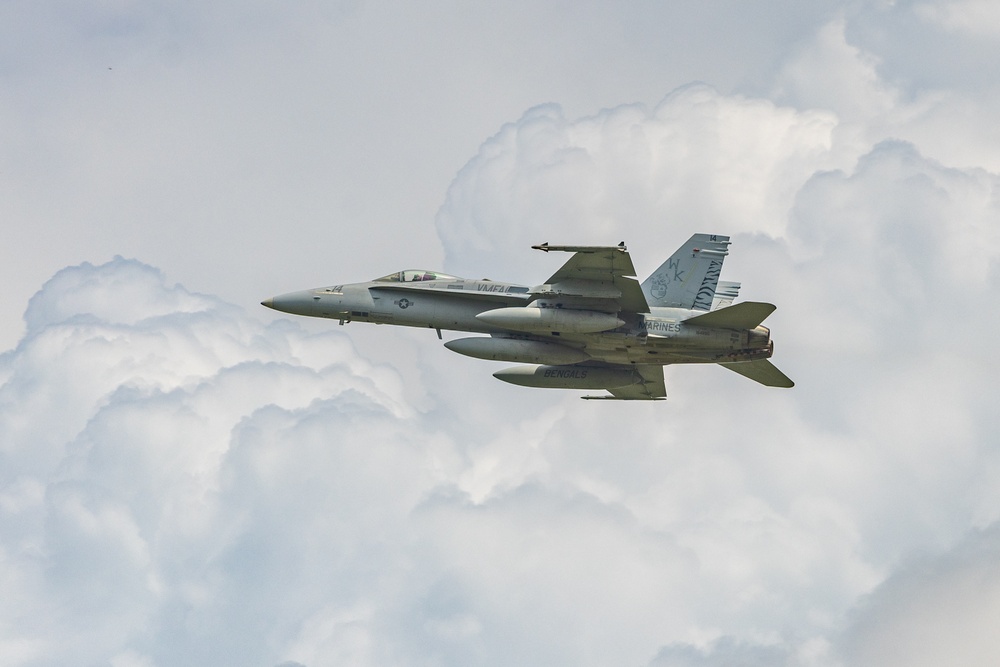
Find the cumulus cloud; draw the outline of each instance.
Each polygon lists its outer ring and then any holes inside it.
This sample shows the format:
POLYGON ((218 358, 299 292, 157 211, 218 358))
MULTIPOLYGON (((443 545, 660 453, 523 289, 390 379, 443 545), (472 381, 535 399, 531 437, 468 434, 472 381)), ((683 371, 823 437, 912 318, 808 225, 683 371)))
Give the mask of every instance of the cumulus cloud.
POLYGON ((710 647, 703 649, 684 644, 665 647, 657 655, 649 667, 708 667, 721 664, 732 664, 747 667, 780 667, 784 665, 794 664, 786 648, 779 646, 771 646, 738 642, 728 638, 723 638, 712 643, 710 647))
POLYGON ((436 221, 446 249, 448 266, 467 273, 486 264, 492 271, 519 261, 514 259, 533 243, 571 238, 576 242, 598 244, 617 243, 622 238, 660 249, 669 229, 683 226, 780 234, 795 193, 816 170, 838 167, 842 161, 830 150, 837 117, 825 111, 801 111, 779 107, 766 100, 724 96, 706 85, 693 85, 673 92, 652 111, 640 105, 619 107, 579 120, 567 119, 558 106, 550 105, 529 110, 519 121, 505 125, 458 174, 436 221))
POLYGON ((995 37, 1000 29, 1000 17, 994 4, 977 0, 909 0, 898 2, 858 3, 844 12, 848 19, 847 36, 849 41, 876 57, 879 73, 885 80, 902 87, 909 95, 931 89, 973 92, 980 86, 978 100, 987 101, 983 93, 996 92, 997 78, 980 65, 997 55, 998 49, 995 37))
POLYGON ((920 3, 915 5, 913 10, 916 15, 928 23, 941 26, 944 30, 957 32, 977 37, 994 37, 1000 34, 1000 8, 995 4, 986 0, 961 0, 941 3, 920 3))
MULTIPOLYGON (((436 221, 454 272, 516 270, 540 283, 561 260, 526 256, 526 246, 543 240, 606 244, 628 239, 641 276, 693 231, 731 231, 736 239, 725 276, 743 280, 745 297, 778 302, 779 312, 769 321, 778 343, 777 361, 799 382, 794 392, 782 397, 749 393, 736 377, 722 380, 696 368, 668 369, 668 385, 685 418, 665 426, 649 414, 629 413, 635 424, 574 414, 574 424, 547 436, 542 449, 564 477, 601 499, 623 505, 646 526, 664 531, 698 555, 699 571, 720 585, 699 590, 706 608, 689 601, 690 625, 659 632, 677 640, 662 643, 654 664, 835 664, 842 658, 836 631, 854 602, 915 550, 945 547, 997 519, 995 423, 985 397, 999 368, 991 355, 980 355, 1000 321, 987 303, 1000 284, 999 177, 970 143, 950 152, 940 147, 965 131, 936 137, 928 128, 965 112, 913 101, 880 74, 878 58, 846 41, 843 17, 826 26, 795 62, 800 80, 843 81, 843 100, 811 98, 819 110, 801 109, 809 94, 800 86, 791 106, 719 93, 700 84, 675 91, 651 112, 638 104, 607 110, 593 117, 568 119, 557 106, 538 107, 501 129, 458 174, 436 221), (631 466, 593 452, 590 443, 612 442, 631 466), (708 392, 691 399, 692 387, 708 392), (697 442, 698 456, 685 450, 697 442)), ((974 656, 990 652, 989 642, 975 645, 974 656)), ((885 606, 887 620, 901 610, 885 606)), ((970 128, 969 137, 992 137, 970 128)))
POLYGON ((937 556, 922 555, 911 560, 864 600, 857 611, 841 646, 842 656, 847 665, 900 665, 927 666, 954 663, 966 665, 990 665, 1000 653, 1000 641, 994 631, 996 619, 1000 613, 1000 526, 994 524, 982 531, 975 531, 949 551, 937 556))
MULTIPOLYGON (((218 615, 202 609, 241 607, 238 585, 264 591, 251 575, 267 556, 234 548, 233 542, 256 540, 245 524, 254 511, 250 504, 234 512, 230 495, 243 499, 228 480, 246 475, 298 503, 309 502, 310 475, 284 479, 278 460, 289 460, 304 474, 315 462, 308 450, 254 452, 262 430, 282 432, 282 415, 319 413, 324 402, 340 398, 323 442, 365 442, 379 421, 404 424, 412 412, 400 397, 397 373, 362 361, 341 334, 314 338, 282 322, 265 328, 234 306, 166 284, 161 273, 134 261, 118 259, 102 266, 83 265, 60 271, 32 301, 27 311, 28 333, 17 348, 3 356, 4 384, 0 387, 5 573, 13 583, 2 612, 17 641, 2 643, 5 664, 46 664, 108 660, 123 650, 174 664, 228 650, 230 656, 267 654, 252 636, 242 631, 219 634, 218 615), (187 628, 188 640, 161 642, 156 638, 187 628), (219 567, 233 548, 245 566, 219 567), (298 487, 300 495, 288 496, 285 483, 298 487), (231 637, 232 647, 218 643, 223 634, 231 637)), ((361 469, 333 466, 351 480, 361 469)), ((295 552, 294 541, 276 533, 263 541, 278 538, 295 552)), ((383 447, 367 450, 381 457, 388 453, 383 447)), ((405 434, 388 441, 407 442, 405 434)))
POLYGON ((835 146, 859 156, 884 139, 899 139, 914 142, 929 156, 957 166, 983 166, 997 172, 1000 168, 996 155, 1000 137, 989 120, 996 114, 1000 91, 994 76, 983 77, 980 63, 996 57, 995 45, 948 37, 939 22, 917 18, 928 11, 951 11, 946 3, 926 4, 916 8, 910 3, 870 3, 858 5, 818 28, 814 36, 799 43, 780 67, 769 97, 797 108, 827 109, 838 117, 835 146))
MULTIPOLYGON (((986 386, 998 370, 984 359, 973 365, 940 341, 950 335, 950 319, 924 317, 946 300, 966 325, 950 339, 963 348, 979 346, 996 315, 976 307, 996 286, 995 175, 942 166, 905 143, 879 145, 848 171, 817 171, 798 188, 781 236, 737 233, 733 259, 743 257, 739 278, 780 303, 779 360, 800 383, 794 392, 773 393, 712 368, 671 369, 668 404, 624 406, 613 416, 568 397, 501 387, 526 399, 515 418, 480 405, 497 394, 429 389, 429 404, 418 411, 406 397, 406 385, 435 377, 425 362, 401 373, 363 358, 339 329, 313 335, 283 319, 267 326, 213 296, 192 293, 145 265, 125 259, 62 270, 29 302, 26 337, 2 358, 3 530, 4 624, 13 630, 0 645, 8 664, 59 664, 71 659, 164 665, 232 659, 325 664, 566 662, 671 665, 751 664, 832 665, 849 656, 877 654, 887 637, 914 627, 909 608, 875 587, 912 550, 961 540, 971 513, 985 526, 997 519, 997 455, 986 386), (878 616, 885 635, 840 634, 850 609, 874 589, 859 618, 878 616)), ((475 363, 463 386, 500 387, 475 363)), ((460 375, 468 360, 453 358, 451 368, 460 375)), ((950 589, 931 572, 927 586, 950 589)))
MULTIPOLYGON (((6 222, 0 253, 0 278, 12 300, 22 304, 54 271, 85 259, 101 262, 118 254, 143 257, 187 285, 241 303, 257 303, 263 294, 331 280, 358 280, 380 275, 405 264, 434 265, 444 255, 431 222, 454 173, 489 133, 530 107, 556 99, 574 116, 626 101, 652 101, 685 82, 705 79, 725 92, 765 78, 801 29, 823 17, 838 0, 774 0, 764 12, 736 0, 711 5, 643 3, 624 8, 611 0, 576 5, 520 0, 500 7, 436 1, 411 6, 385 0, 301 0, 292 5, 260 1, 214 0, 208 3, 40 0, 0 5, 0 215, 6 222), (378 258, 356 250, 370 247, 377 238, 378 258)), ((9 347, 22 335, 18 314, 0 321, 0 347, 9 347)))
POLYGON ((999 368, 989 335, 1000 323, 992 303, 1000 284, 998 179, 991 130, 961 120, 988 115, 989 107, 965 78, 951 88, 923 83, 898 58, 905 39, 929 30, 942 44, 960 31, 948 3, 861 4, 828 20, 792 49, 768 97, 733 94, 700 84, 681 87, 654 106, 624 105, 576 119, 554 103, 535 107, 499 129, 456 176, 436 220, 449 271, 538 283, 564 259, 526 251, 534 242, 629 243, 640 272, 647 272, 693 231, 731 233, 735 241, 723 278, 743 280, 743 298, 774 301, 775 361, 799 383, 791 392, 770 391, 715 367, 668 368, 668 403, 590 405, 565 394, 508 387, 489 378, 490 363, 455 357, 418 332, 259 320, 237 305, 169 283, 162 272, 132 259, 71 266, 56 273, 28 303, 23 336, 0 360, 0 660, 15 665, 97 664, 159 666, 226 662, 295 665, 469 664, 836 665, 946 662, 949 656, 984 665, 997 650, 988 623, 996 615, 996 523, 1000 518, 1000 435, 991 398, 999 368))

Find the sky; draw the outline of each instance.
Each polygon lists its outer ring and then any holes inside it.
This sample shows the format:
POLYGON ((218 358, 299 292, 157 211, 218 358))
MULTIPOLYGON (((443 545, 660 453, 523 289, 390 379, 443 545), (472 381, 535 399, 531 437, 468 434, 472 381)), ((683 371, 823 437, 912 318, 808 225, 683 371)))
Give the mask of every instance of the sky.
POLYGON ((986 0, 740 1, 427 3, 17 0, 0 4, 0 267, 6 297, 0 323, 0 664, 19 666, 633 665, 638 667, 995 665, 1000 651, 1000 422, 993 402, 1000 363, 991 335, 1000 328, 1000 74, 1000 5, 986 0), (535 243, 628 244, 641 280, 695 232, 728 234, 733 242, 721 279, 742 281, 741 299, 773 302, 774 363, 797 382, 792 390, 768 389, 717 367, 668 367, 666 403, 584 402, 577 393, 526 389, 493 380, 497 365, 452 354, 429 331, 292 318, 258 306, 269 295, 421 268, 535 285, 566 259, 529 250, 535 243))

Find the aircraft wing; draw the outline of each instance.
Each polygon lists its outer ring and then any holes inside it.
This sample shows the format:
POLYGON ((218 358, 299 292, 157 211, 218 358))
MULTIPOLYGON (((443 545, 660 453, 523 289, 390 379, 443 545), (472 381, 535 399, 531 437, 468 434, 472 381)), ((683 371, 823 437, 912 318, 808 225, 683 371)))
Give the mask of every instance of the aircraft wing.
POLYGON ((582 396, 587 400, 665 400, 666 392, 663 371, 663 367, 659 365, 637 365, 632 367, 641 378, 642 382, 622 387, 607 389, 611 395, 596 396, 582 396))
POLYGON ((640 285, 635 278, 635 270, 631 259, 623 243, 618 246, 551 246, 547 243, 531 247, 546 252, 554 251, 573 252, 573 256, 545 283, 529 290, 534 298, 565 297, 569 298, 609 300, 608 312, 646 313, 650 310, 640 285))

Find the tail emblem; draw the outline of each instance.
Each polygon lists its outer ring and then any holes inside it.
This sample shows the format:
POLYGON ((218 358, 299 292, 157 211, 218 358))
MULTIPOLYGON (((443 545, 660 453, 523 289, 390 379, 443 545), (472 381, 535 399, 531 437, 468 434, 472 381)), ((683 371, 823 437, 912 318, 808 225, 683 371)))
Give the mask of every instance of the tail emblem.
POLYGON ((667 285, 669 281, 663 273, 658 273, 653 275, 652 279, 651 294, 657 299, 661 299, 667 294, 667 285))

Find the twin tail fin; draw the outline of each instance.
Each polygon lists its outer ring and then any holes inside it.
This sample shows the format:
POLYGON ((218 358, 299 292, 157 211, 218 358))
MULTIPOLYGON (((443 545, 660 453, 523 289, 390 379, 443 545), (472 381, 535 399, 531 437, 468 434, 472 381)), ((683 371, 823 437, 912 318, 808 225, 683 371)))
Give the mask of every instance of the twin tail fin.
POLYGON ((709 311, 712 307, 724 259, 728 254, 729 236, 710 234, 695 234, 665 262, 642 283, 641 288, 650 307, 670 307, 709 311))

